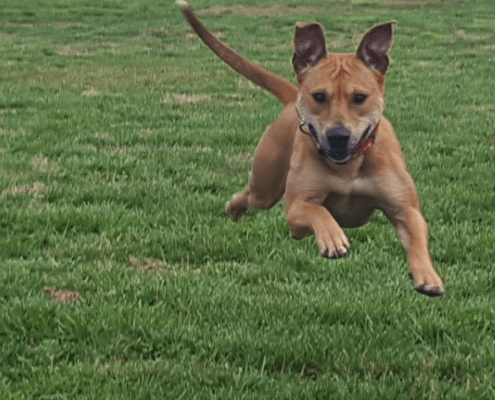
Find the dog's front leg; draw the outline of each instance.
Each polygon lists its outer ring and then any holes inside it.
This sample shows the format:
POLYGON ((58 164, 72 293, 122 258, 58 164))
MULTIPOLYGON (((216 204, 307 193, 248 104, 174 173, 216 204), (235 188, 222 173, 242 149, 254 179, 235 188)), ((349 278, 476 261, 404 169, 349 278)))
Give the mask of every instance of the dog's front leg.
POLYGON ((385 212, 396 228, 397 236, 407 252, 410 274, 414 282, 416 290, 424 294, 431 296, 437 296, 443 294, 444 288, 442 281, 434 269, 432 263, 428 250, 428 229, 425 221, 416 204, 410 204, 404 207, 390 209, 385 212))
POLYGON ((309 199, 305 196, 299 196, 294 199, 287 198, 287 217, 293 239, 300 239, 312 233, 314 234, 321 254, 325 257, 332 258, 337 258, 345 256, 349 248, 349 243, 342 229, 327 209, 321 204, 309 199))

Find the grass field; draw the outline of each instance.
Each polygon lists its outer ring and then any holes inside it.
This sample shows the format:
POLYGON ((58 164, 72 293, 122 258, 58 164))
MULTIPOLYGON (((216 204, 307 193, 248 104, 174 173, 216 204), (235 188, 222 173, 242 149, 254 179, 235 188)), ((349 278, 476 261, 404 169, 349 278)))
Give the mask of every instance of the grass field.
POLYGON ((430 233, 430 250, 436 268, 444 281, 447 294, 434 300, 416 293, 407 275, 406 257, 389 222, 380 214, 364 227, 346 232, 352 247, 349 256, 339 261, 320 258, 313 236, 301 241, 291 240, 282 202, 266 213, 253 211, 236 224, 223 214, 224 203, 247 182, 253 151, 264 128, 279 114, 281 104, 225 67, 193 34, 172 0, 1 0, 0 11, 0 399, 495 399, 495 96, 495 3, 491 0, 467 1, 189 0, 204 24, 245 57, 293 81, 291 39, 296 21, 317 20, 324 25, 330 51, 353 51, 366 30, 378 22, 396 20, 392 62, 387 78, 386 115, 395 126, 409 170, 415 180, 430 233))

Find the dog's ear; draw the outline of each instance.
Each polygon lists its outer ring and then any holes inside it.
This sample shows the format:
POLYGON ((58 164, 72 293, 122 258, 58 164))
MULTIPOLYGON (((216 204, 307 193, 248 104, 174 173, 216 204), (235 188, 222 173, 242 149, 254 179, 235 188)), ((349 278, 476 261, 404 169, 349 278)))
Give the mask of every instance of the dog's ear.
POLYGON ((294 53, 292 61, 293 67, 297 75, 305 68, 314 66, 318 61, 327 55, 326 46, 324 35, 322 28, 318 23, 298 23, 296 27, 294 38, 294 53))
POLYGON ((358 48, 356 55, 365 65, 372 69, 375 69, 385 74, 389 65, 389 59, 387 54, 391 47, 393 34, 392 33, 392 28, 393 22, 389 22, 374 27, 364 35, 358 48))

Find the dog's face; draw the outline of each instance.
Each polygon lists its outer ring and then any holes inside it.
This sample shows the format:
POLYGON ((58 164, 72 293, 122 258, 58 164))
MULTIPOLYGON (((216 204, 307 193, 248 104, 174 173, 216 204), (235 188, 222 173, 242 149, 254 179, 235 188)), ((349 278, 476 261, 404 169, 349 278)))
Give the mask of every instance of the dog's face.
POLYGON ((342 164, 350 160, 366 138, 373 130, 382 116, 384 105, 384 76, 389 63, 387 55, 392 39, 391 23, 387 23, 373 28, 363 38, 356 54, 327 54, 322 28, 317 24, 299 24, 296 29, 294 44, 295 48, 293 63, 297 75, 299 92, 296 107, 304 131, 312 137, 320 153, 335 163, 342 164))

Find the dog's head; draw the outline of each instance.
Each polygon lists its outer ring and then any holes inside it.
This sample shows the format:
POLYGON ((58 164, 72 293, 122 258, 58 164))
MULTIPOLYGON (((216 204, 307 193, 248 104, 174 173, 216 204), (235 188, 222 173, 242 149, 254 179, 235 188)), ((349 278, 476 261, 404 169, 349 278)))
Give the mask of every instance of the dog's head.
POLYGON ((375 127, 382 116, 384 105, 384 77, 389 64, 388 54, 392 41, 392 23, 386 23, 373 28, 365 34, 355 54, 351 53, 340 54, 327 52, 323 31, 318 23, 299 23, 296 28, 294 40, 294 54, 292 62, 297 76, 299 90, 296 108, 305 130, 314 140, 319 152, 335 163, 343 164, 352 157, 375 127))

